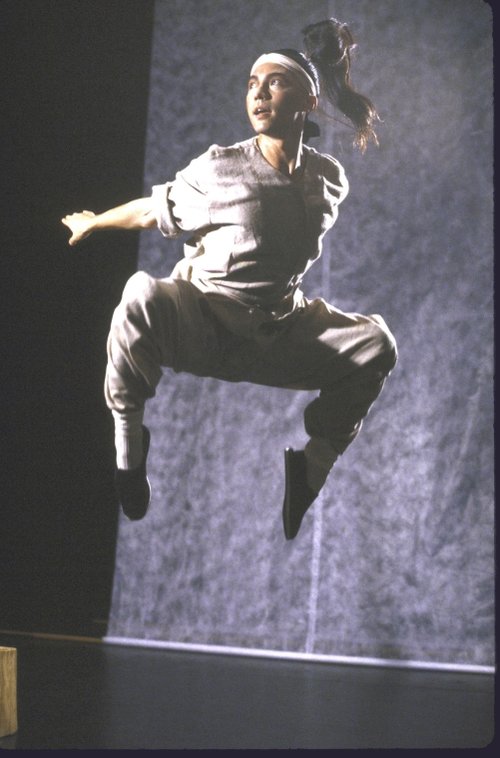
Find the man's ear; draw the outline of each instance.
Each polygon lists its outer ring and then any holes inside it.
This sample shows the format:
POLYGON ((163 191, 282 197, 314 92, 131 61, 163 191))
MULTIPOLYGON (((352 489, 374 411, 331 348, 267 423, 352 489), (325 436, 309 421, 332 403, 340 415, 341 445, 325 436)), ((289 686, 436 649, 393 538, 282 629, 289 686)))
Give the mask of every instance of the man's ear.
POLYGON ((318 97, 314 95, 308 95, 308 106, 307 112, 311 112, 317 109, 319 104, 318 97))

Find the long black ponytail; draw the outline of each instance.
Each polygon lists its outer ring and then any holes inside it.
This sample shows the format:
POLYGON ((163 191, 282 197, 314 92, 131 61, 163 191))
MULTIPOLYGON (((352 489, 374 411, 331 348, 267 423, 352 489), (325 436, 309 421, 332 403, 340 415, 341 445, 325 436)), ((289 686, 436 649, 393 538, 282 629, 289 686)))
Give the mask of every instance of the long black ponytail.
POLYGON ((374 125, 379 119, 376 109, 369 99, 355 90, 350 83, 351 51, 356 45, 350 30, 346 24, 332 18, 306 26, 303 30, 304 52, 319 73, 322 88, 330 102, 342 112, 354 125, 356 132, 354 143, 363 153, 370 141, 379 144, 374 129, 374 125))

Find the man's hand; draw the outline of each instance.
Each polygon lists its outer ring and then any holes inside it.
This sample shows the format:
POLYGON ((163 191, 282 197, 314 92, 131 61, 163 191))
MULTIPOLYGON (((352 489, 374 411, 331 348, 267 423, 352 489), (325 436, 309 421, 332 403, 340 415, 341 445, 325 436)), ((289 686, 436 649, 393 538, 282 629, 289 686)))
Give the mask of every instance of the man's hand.
POLYGON ((84 211, 75 213, 68 215, 61 219, 63 224, 69 228, 72 233, 72 235, 69 241, 69 245, 73 246, 90 235, 94 229, 95 212, 85 210, 84 211))

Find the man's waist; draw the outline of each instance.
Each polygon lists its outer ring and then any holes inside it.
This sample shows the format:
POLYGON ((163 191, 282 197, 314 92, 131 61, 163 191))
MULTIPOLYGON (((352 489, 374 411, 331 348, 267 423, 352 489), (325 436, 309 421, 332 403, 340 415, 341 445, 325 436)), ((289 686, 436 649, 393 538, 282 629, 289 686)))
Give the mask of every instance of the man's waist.
POLYGON ((298 288, 300 278, 297 276, 285 285, 280 285, 275 282, 250 282, 240 281, 214 273, 196 270, 191 261, 184 259, 177 264, 171 276, 189 281, 203 292, 227 299, 244 309, 258 311, 266 318, 275 319, 285 316, 297 307, 302 301, 304 296, 298 288))

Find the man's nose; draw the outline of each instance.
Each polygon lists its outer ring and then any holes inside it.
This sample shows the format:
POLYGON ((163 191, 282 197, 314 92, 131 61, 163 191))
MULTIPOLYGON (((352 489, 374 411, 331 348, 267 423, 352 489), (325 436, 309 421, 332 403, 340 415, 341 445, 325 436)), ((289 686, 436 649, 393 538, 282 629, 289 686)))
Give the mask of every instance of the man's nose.
POLYGON ((254 97, 256 100, 269 98, 270 95, 269 90, 265 84, 264 83, 255 88, 254 95, 254 97))

